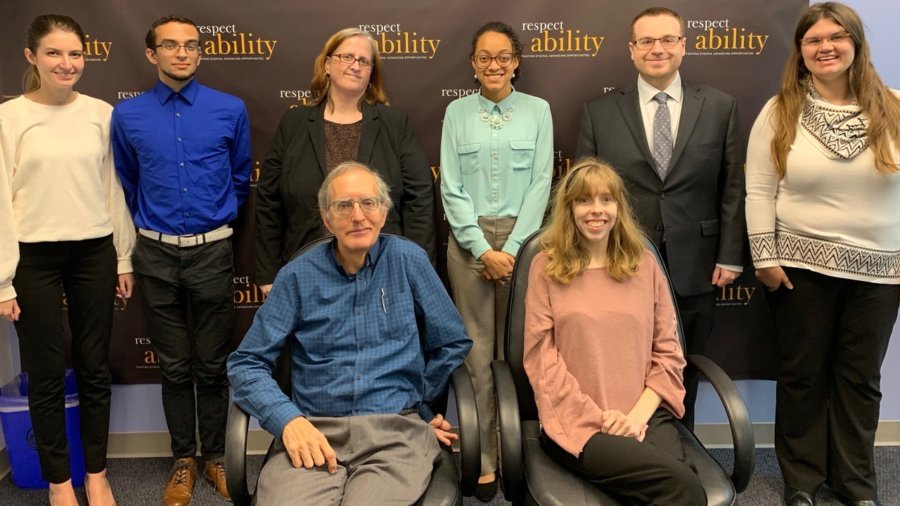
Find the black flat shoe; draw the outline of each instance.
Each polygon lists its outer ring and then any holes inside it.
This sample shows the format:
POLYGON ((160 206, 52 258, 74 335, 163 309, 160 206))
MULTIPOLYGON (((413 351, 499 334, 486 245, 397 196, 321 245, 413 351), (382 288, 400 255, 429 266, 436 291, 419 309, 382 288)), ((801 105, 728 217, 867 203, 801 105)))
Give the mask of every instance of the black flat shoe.
POLYGON ((486 483, 477 483, 475 491, 474 497, 482 502, 487 503, 492 501, 498 493, 498 481, 496 480, 486 483))
POLYGON ((785 502, 787 506, 814 506, 815 503, 812 495, 806 492, 787 489, 785 491, 785 502))

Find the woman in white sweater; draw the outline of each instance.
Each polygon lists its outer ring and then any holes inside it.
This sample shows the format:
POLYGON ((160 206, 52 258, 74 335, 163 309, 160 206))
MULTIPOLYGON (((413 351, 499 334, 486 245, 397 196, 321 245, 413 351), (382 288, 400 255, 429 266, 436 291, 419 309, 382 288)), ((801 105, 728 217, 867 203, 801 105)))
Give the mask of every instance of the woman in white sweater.
POLYGON ((817 491, 825 482, 848 504, 878 504, 873 449, 880 404, 880 371, 898 310, 900 295, 900 176, 896 143, 900 142, 900 99, 881 82, 871 63, 861 20, 851 8, 830 1, 805 8, 796 29, 793 50, 782 77, 780 93, 766 104, 751 131, 746 167, 746 215, 752 255, 758 279, 768 288, 777 334, 779 368, 776 407, 775 446, 785 484, 785 499, 789 505, 812 505, 817 491))
POLYGON ((81 438, 87 475, 85 486, 90 505, 116 504, 106 477, 106 457, 110 404, 110 375, 108 359, 115 296, 129 298, 134 284, 130 259, 134 241, 134 230, 113 165, 109 139, 110 105, 72 90, 84 69, 83 48, 85 37, 79 25, 67 16, 41 15, 32 22, 24 55, 31 65, 25 79, 25 94, 0 105, 0 310, 0 317, 16 322, 23 365, 29 372, 29 404, 43 477, 50 483, 50 502, 54 505, 77 505, 69 468, 69 449, 65 428, 64 375, 66 363, 61 302, 65 298, 72 337, 72 361, 79 391, 81 438))

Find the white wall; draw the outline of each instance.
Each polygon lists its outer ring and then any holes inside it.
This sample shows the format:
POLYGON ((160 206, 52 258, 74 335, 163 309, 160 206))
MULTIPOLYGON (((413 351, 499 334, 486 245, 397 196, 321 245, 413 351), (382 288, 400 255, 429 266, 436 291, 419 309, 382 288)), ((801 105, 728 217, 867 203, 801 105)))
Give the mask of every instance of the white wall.
MULTIPOLYGON (((0 385, 4 384, 10 381, 18 370, 18 355, 17 346, 10 342, 15 338, 10 335, 14 332, 11 324, 5 320, 0 320, 0 385)), ((0 451, 6 448, 4 438, 0 430, 0 451)))
MULTIPOLYGON (((850 0, 846 3, 855 8, 865 22, 872 53, 873 62, 885 83, 895 89, 900 89, 900 60, 897 59, 895 51, 896 43, 896 23, 900 16, 900 2, 879 0, 850 0)), ((900 420, 900 324, 895 329, 882 372, 882 382, 883 398, 881 406, 881 420, 900 420)))

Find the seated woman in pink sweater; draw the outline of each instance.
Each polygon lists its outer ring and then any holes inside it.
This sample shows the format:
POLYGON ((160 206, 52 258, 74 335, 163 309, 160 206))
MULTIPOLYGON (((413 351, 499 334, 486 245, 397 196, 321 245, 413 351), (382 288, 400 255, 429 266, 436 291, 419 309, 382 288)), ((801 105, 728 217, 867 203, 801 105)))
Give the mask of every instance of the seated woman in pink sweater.
POLYGON ((643 237, 633 218, 625 197, 623 182, 614 169, 592 158, 579 161, 559 183, 549 226, 541 238, 542 250, 532 262, 526 299, 524 366, 534 390, 542 429, 542 445, 549 455, 568 469, 588 479, 608 493, 633 504, 706 505, 705 492, 695 471, 684 461, 684 452, 674 423, 684 414, 682 373, 685 361, 677 332, 674 308, 666 279, 652 255, 643 248, 643 237))

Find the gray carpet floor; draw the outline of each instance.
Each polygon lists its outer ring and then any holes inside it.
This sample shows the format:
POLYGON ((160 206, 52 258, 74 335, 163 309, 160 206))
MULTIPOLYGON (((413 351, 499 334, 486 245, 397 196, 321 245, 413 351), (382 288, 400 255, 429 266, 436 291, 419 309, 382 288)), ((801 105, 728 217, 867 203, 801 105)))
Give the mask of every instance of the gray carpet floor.
MULTIPOLYGON (((141 458, 137 459, 111 459, 108 465, 111 483, 121 506, 161 505, 162 491, 168 476, 171 459, 159 458, 141 458)), ((781 504, 782 483, 773 449, 758 449, 756 456, 756 470, 748 489, 740 495, 737 502, 738 506, 775 506, 781 504)), ((876 462, 879 475, 879 488, 880 498, 884 506, 900 506, 900 446, 875 448, 876 462)), ((8 475, 0 483, 0 506, 34 506, 47 504, 47 490, 21 490, 15 487, 8 475)), ((200 506, 229 504, 217 498, 209 484, 198 480, 192 504, 200 506)), ((824 489, 817 495, 817 504, 824 506, 840 505, 831 491, 824 489)), ((712 450, 713 455, 729 469, 733 454, 728 450, 712 450)), ((262 457, 250 457, 248 464, 252 484, 261 466, 262 457)), ((499 496, 490 505, 506 505, 511 504, 499 496)), ((472 506, 483 504, 472 498, 466 498, 465 505, 472 506)), ((87 504, 83 492, 79 488, 78 493, 82 504, 87 504)))

